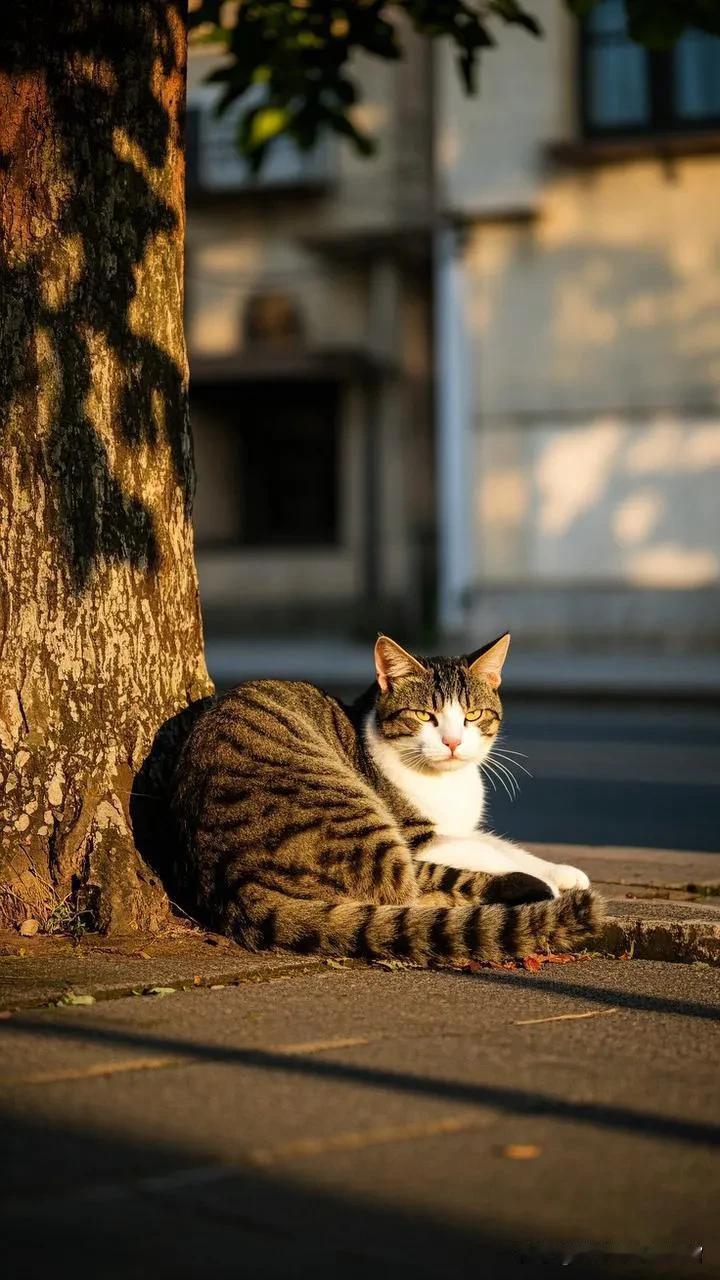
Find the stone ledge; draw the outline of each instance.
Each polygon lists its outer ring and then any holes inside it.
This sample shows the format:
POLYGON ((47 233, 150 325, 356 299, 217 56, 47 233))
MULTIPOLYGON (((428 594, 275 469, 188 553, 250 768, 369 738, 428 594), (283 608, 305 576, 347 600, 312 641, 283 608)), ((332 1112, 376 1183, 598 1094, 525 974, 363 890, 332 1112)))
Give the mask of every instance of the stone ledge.
POLYGON ((689 912, 688 907, 696 904, 651 902, 642 904, 642 915, 638 911, 637 903, 624 900, 610 900, 607 905, 607 917, 594 945, 595 950, 618 957, 623 955, 635 958, 683 963, 704 963, 720 968, 720 913, 716 910, 710 915, 700 906, 689 912))

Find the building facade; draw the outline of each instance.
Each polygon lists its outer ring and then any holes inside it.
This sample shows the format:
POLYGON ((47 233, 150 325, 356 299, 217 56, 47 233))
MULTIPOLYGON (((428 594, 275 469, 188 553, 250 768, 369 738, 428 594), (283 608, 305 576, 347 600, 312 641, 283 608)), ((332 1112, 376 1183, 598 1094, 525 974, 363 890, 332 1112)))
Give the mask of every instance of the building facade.
POLYGON ((428 49, 419 41, 410 41, 408 58, 398 67, 361 66, 364 124, 379 137, 379 155, 369 162, 330 140, 308 156, 283 144, 259 179, 252 180, 234 148, 232 112, 218 121, 213 114, 214 90, 203 83, 219 54, 201 46, 191 54, 188 93, 188 211, 186 313, 198 482, 195 513, 201 587, 207 623, 213 629, 366 631, 383 625, 418 631, 432 611, 434 536, 431 388, 430 239, 432 186, 428 49))
POLYGON ((624 31, 622 0, 603 0, 583 32, 555 0, 536 0, 545 35, 540 42, 510 30, 483 63, 480 101, 464 99, 448 59, 443 60, 439 86, 437 173, 440 203, 455 241, 445 291, 462 383, 444 424, 447 479, 440 521, 444 528, 445 628, 475 634, 511 628, 528 643, 552 646, 680 650, 718 648, 720 630, 720 40, 691 32, 668 54, 651 54, 630 42, 624 31))
POLYGON ((191 58, 189 91, 187 324, 199 482, 196 509, 201 587, 209 625, 243 630, 397 630, 411 641, 431 629, 469 639, 510 628, 529 646, 680 651, 720 645, 720 41, 691 33, 670 54, 650 54, 627 41, 621 0, 603 0, 582 32, 557 0, 534 0, 544 38, 506 27, 482 63, 478 98, 464 98, 451 53, 410 40, 403 64, 358 63, 365 123, 379 137, 379 155, 369 161, 329 143, 308 158, 281 151, 260 183, 251 181, 232 148, 232 117, 217 123, 205 77, 217 53, 197 49, 191 58))

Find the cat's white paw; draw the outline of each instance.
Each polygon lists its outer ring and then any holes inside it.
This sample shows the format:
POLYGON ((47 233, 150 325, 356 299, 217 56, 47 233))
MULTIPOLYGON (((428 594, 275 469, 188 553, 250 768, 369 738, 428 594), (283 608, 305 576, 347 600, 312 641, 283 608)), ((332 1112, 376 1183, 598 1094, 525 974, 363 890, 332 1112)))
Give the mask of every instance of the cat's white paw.
POLYGON ((550 864, 550 873, 553 882, 561 892, 572 889, 585 889, 590 887, 590 880, 586 873, 578 868, 564 864, 550 864))

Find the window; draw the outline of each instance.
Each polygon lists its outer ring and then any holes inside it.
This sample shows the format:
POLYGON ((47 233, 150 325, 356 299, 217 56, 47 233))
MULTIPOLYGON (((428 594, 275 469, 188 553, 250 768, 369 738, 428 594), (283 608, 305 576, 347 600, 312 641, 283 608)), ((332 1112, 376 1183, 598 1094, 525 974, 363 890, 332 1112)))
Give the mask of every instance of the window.
POLYGON ((649 51, 630 40, 626 29, 624 0, 601 0, 583 26, 582 47, 582 101, 585 135, 606 137, 691 131, 720 127, 720 38, 697 30, 687 30, 672 50, 660 52, 649 51))
POLYGON ((286 548, 336 545, 339 537, 338 502, 338 388, 335 383, 282 381, 275 383, 249 382, 202 386, 191 391, 198 480, 194 519, 200 545, 286 548))
POLYGON ((256 85, 218 117, 215 113, 215 106, 220 96, 220 89, 214 85, 200 84, 188 89, 186 144, 186 179, 189 195, 217 195, 288 188, 321 191, 329 185, 333 176, 332 144, 330 140, 321 140, 311 151, 303 151, 289 137, 278 138, 268 154, 259 174, 254 174, 236 146, 236 135, 240 118, 249 101, 252 105, 261 91, 256 85))

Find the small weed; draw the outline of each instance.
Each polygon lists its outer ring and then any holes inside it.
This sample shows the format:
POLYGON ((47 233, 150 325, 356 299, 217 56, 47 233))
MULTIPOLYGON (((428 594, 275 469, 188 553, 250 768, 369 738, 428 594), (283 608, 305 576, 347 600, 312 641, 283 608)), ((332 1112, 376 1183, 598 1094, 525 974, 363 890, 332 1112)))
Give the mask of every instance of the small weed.
POLYGON ((70 896, 54 907, 46 922, 44 932, 51 934, 62 934, 70 936, 73 940, 78 941, 94 927, 94 918, 91 912, 79 909, 70 896))

